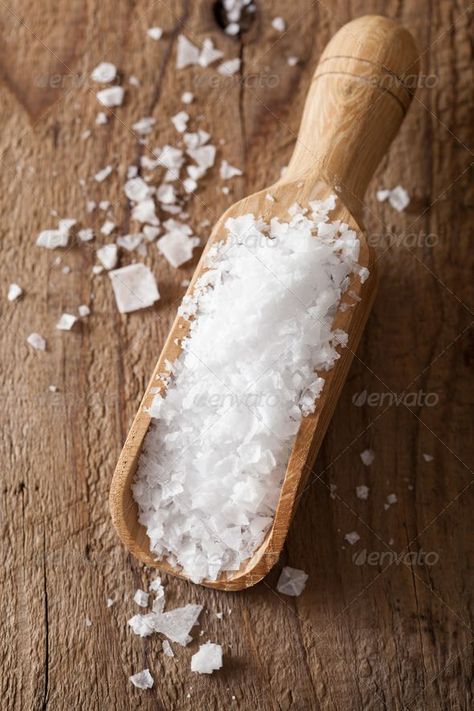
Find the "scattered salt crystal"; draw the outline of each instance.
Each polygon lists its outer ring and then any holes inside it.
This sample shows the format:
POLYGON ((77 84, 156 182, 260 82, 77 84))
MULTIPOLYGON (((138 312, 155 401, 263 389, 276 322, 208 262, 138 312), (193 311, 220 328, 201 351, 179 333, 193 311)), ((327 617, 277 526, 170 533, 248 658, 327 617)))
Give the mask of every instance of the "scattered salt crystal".
POLYGON ((226 160, 222 160, 220 168, 220 177, 225 180, 230 179, 236 176, 240 176, 243 174, 241 170, 229 164, 226 160))
POLYGON ((210 38, 204 39, 202 48, 199 57, 199 64, 204 67, 208 66, 214 62, 222 58, 224 55, 222 51, 215 49, 213 42, 210 38))
POLYGON ((115 601, 111 598, 108 597, 106 600, 107 607, 109 608, 115 604, 115 601))
POLYGON ((218 73, 224 76, 231 76, 238 72, 241 65, 241 61, 238 57, 233 59, 227 60, 223 62, 219 65, 217 69, 218 73))
POLYGON ((151 193, 151 189, 144 180, 140 177, 135 177, 126 181, 124 187, 124 191, 127 197, 131 200, 135 202, 141 202, 145 200, 149 197, 151 193))
POLYGON ((141 135, 147 135, 151 132, 156 121, 153 117, 144 117, 132 125, 132 129, 137 133, 141 135))
POLYGON ((154 226, 150 225, 145 225, 143 228, 143 234, 146 240, 151 242, 155 240, 158 235, 160 234, 160 230, 159 227, 154 226))
POLYGON ((181 111, 174 115, 171 120, 176 129, 180 133, 184 133, 186 130, 187 123, 189 119, 189 115, 186 111, 181 111))
POLYGON ((143 615, 136 615, 127 622, 136 635, 143 636, 148 636, 154 632, 158 632, 165 635, 170 640, 176 642, 185 647, 192 639, 189 633, 197 621, 202 609, 202 605, 188 604, 189 605, 166 612, 153 612, 143 615))
POLYGON ((109 208, 111 204, 110 201, 106 200, 101 200, 99 203, 99 208, 103 211, 107 211, 109 208))
POLYGON ((114 222, 108 220, 103 223, 100 232, 108 237, 114 230, 116 226, 114 222))
POLYGON ((283 568, 277 583, 277 591, 283 594, 291 596, 299 596, 304 590, 308 576, 303 570, 300 570, 287 566, 283 568))
POLYGON ((397 494, 392 493, 387 496, 387 499, 385 504, 384 505, 384 509, 386 510, 392 505, 396 503, 397 503, 398 499, 396 495, 397 494))
POLYGON ((76 223, 76 220, 72 219, 64 219, 59 221, 57 230, 50 229, 40 232, 36 241, 36 245, 50 249, 54 249, 58 247, 66 247, 68 243, 71 229, 76 223))
POLYGON ((288 57, 287 58, 287 64, 290 66, 295 66, 298 64, 299 60, 300 59, 296 56, 290 56, 288 57))
POLYGON ((92 621, 88 618, 86 617, 84 621, 86 627, 91 627, 92 625, 92 621))
POLYGON ((152 688, 154 683, 153 677, 152 677, 148 668, 147 668, 129 677, 130 682, 137 688, 142 689, 142 690, 152 688))
POLYGON ((63 313, 58 321, 56 325, 56 329, 61 330, 71 330, 77 320, 77 317, 71 314, 63 313))
POLYGON ((135 603, 141 607, 146 607, 148 606, 149 594, 141 589, 137 589, 133 598, 135 603))
POLYGON ((86 130, 82 132, 81 136, 81 140, 86 140, 90 137, 92 133, 90 129, 86 129, 86 130))
POLYGON ((166 656, 170 657, 174 657, 175 656, 171 646, 168 640, 164 639, 166 640, 163 640, 162 645, 163 652, 166 656))
POLYGON ((96 254, 105 269, 108 270, 114 269, 117 263, 118 259, 118 252, 117 245, 113 244, 107 244, 97 250, 96 254))
POLYGON ((118 246, 123 248, 130 252, 136 249, 141 243, 143 239, 143 233, 135 233, 137 234, 132 234, 121 236, 117 238, 116 242, 118 246))
POLYGON ((54 385, 49 385, 48 388, 49 391, 54 393, 58 391, 58 387, 54 385))
POLYGON ((199 238, 193 237, 189 237, 181 231, 170 231, 158 240, 157 245, 158 249, 172 266, 177 268, 192 258, 193 254, 193 250, 199 243, 199 238))
POLYGON ((111 165, 107 165, 107 166, 99 171, 94 175, 94 179, 95 181, 100 183, 104 181, 111 173, 113 169, 111 165))
POLYGON ((432 455, 425 453, 423 453, 423 457, 426 462, 430 462, 433 461, 434 457, 432 455))
POLYGON ((93 230, 90 228, 83 228, 77 232, 77 238, 84 242, 92 240, 94 236, 93 230))
POLYGON ((150 306, 157 301, 160 297, 155 279, 151 271, 143 264, 139 263, 135 263, 109 273, 118 309, 122 313, 127 313, 150 306))
POLYGON ((222 649, 221 645, 215 644, 208 641, 204 645, 200 645, 199 650, 191 657, 191 671, 203 674, 211 674, 216 670, 222 668, 222 649))
POLYGON ((391 206, 395 209, 400 212, 406 208, 410 202, 409 196, 406 190, 401 186, 399 185, 392 189, 382 189, 377 191, 376 195, 378 202, 383 202, 388 199, 391 206))
POLYGON ((356 487, 356 497, 362 500, 367 500, 368 498, 369 491, 369 487, 365 485, 360 485, 356 487))
POLYGON ((216 617, 220 620, 224 619, 223 618, 223 614, 225 613, 221 612, 217 612, 216 615, 216 617))
POLYGON ((138 78, 136 76, 132 75, 129 78, 129 83, 134 86, 137 87, 141 86, 140 85, 140 82, 138 78))
POLYGON ((155 211, 156 209, 154 201, 152 198, 148 198, 140 202, 135 205, 132 211, 132 219, 137 221, 141 223, 147 223, 153 225, 158 225, 159 221, 155 211))
POLYGON ((156 41, 160 40, 163 34, 163 31, 161 27, 152 27, 147 30, 147 35, 152 39, 156 41))
POLYGON ((106 113, 104 112, 98 112, 98 113, 95 120, 96 125, 104 125, 108 123, 108 117, 106 113))
POLYGON ((104 270, 104 267, 101 265, 94 265, 92 268, 92 273, 95 275, 101 274, 104 270))
POLYGON ((178 69, 181 69, 191 65, 198 64, 200 53, 199 49, 193 44, 183 35, 179 35, 177 45, 177 58, 176 65, 178 69))
POLYGON ((285 30, 286 26, 284 19, 281 17, 274 17, 272 21, 272 27, 276 30, 280 32, 282 32, 285 30))
POLYGON ((268 201, 273 203, 275 200, 274 196, 270 193, 266 193, 265 198, 268 201))
POLYGON ((112 63, 106 62, 100 62, 94 69, 91 74, 91 80, 101 83, 108 83, 112 82, 115 78, 117 73, 117 69, 112 63))
POLYGON ((39 350, 44 351, 46 348, 46 342, 44 338, 40 334, 33 332, 26 339, 29 345, 31 345, 35 350, 39 350))
POLYGON ((9 285, 9 287, 7 297, 8 300, 12 302, 16 300, 23 294, 23 290, 18 284, 14 283, 13 283, 9 285))
POLYGON ((233 36, 237 35, 240 31, 240 25, 237 23, 229 23, 225 29, 226 34, 230 35, 228 36, 233 36))
POLYGON ((181 100, 184 104, 188 105, 192 103, 194 99, 194 96, 192 92, 186 91, 188 92, 184 92, 181 96, 181 100))
POLYGON ((356 543, 360 540, 360 536, 357 532, 353 531, 346 534, 345 534, 344 538, 350 545, 354 545, 356 543))
POLYGON ((371 449, 367 449, 360 453, 360 457, 362 461, 365 466, 370 466, 373 462, 375 457, 375 453, 371 449))
POLYGON ((102 90, 97 92, 96 96, 99 102, 103 105, 107 107, 116 107, 121 105, 123 101, 124 95, 124 89, 119 86, 114 86, 102 90))

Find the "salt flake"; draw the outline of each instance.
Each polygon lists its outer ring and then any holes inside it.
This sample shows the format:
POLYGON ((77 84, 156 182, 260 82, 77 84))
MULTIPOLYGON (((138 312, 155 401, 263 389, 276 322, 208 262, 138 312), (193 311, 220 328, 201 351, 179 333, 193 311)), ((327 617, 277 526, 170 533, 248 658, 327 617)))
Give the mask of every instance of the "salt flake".
POLYGON ((299 596, 304 590, 308 576, 304 571, 287 566, 283 568, 277 583, 277 589, 280 593, 291 596, 299 596))

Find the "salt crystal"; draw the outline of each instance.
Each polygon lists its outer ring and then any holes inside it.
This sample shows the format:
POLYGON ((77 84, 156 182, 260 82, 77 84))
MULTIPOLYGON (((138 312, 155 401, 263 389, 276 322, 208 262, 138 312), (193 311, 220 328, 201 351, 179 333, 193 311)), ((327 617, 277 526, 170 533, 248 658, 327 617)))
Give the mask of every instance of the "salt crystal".
POLYGON ((159 224, 159 220, 155 213, 156 207, 153 199, 149 198, 140 202, 135 205, 132 211, 131 218, 141 223, 147 223, 155 226, 159 224))
POLYGON ((122 313, 127 313, 150 306, 157 301, 160 297, 157 285, 154 277, 151 271, 143 264, 139 263, 135 263, 109 273, 118 309, 122 313))
POLYGON ((86 130, 82 132, 81 136, 81 140, 86 140, 90 137, 92 133, 90 129, 86 129, 86 130))
POLYGON ((109 608, 115 604, 115 601, 111 598, 108 597, 106 600, 107 607, 109 608))
POLYGON ((68 243, 71 229, 76 223, 76 220, 72 219, 64 219, 59 221, 57 230, 45 230, 40 233, 36 241, 36 245, 50 249, 54 249, 58 247, 66 247, 68 243))
POLYGON ((367 500, 368 498, 369 491, 369 487, 365 485, 360 485, 356 487, 356 497, 362 500, 367 500))
POLYGON ((127 197, 131 200, 135 202, 140 202, 145 200, 149 197, 151 193, 151 189, 144 180, 140 177, 135 177, 126 181, 124 187, 124 191, 127 197))
POLYGON ((219 50, 215 49, 213 42, 210 38, 204 39, 202 48, 199 57, 199 64, 204 67, 208 66, 224 56, 223 52, 219 50))
POLYGON ((392 505, 396 503, 397 503, 398 499, 396 495, 397 494, 392 493, 387 496, 386 504, 384 506, 385 509, 387 509, 392 505))
POLYGON ((71 330, 77 320, 77 317, 71 314, 63 313, 58 321, 56 325, 56 329, 61 330, 71 330))
POLYGON ((140 82, 138 78, 136 76, 132 75, 129 78, 129 83, 134 86, 137 87, 141 86, 140 85, 140 82))
POLYGON ((365 466, 370 466, 373 462, 375 457, 375 453, 371 449, 367 449, 360 453, 360 457, 362 461, 365 466))
POLYGON ((95 275, 101 274, 104 270, 104 267, 101 265, 94 265, 92 268, 92 273, 95 275))
POLYGON ((287 566, 283 568, 277 583, 277 589, 280 593, 291 596, 299 596, 304 590, 308 576, 304 571, 287 566))
POLYGON ((356 543, 360 540, 360 535, 355 531, 353 531, 346 534, 345 534, 344 538, 350 545, 354 545, 356 543))
POLYGON ((409 196, 406 190, 401 186, 399 185, 392 189, 382 189, 377 191, 376 195, 378 202, 383 202, 388 199, 388 201, 393 208, 400 212, 406 208, 410 202, 409 196))
POLYGON ((141 243, 143 239, 143 235, 140 233, 135 234, 131 234, 117 237, 116 242, 118 246, 123 248, 130 252, 136 249, 141 243))
POLYGON ((183 35, 179 35, 177 43, 177 58, 176 65, 178 69, 181 69, 191 65, 198 64, 200 53, 199 49, 194 45, 183 35))
POLYGON ((108 122, 108 117, 106 113, 104 112, 98 112, 95 121, 96 125, 106 125, 108 122))
POLYGON ((40 334, 33 332, 26 339, 29 345, 31 345, 35 350, 39 350, 44 351, 46 348, 46 342, 44 338, 40 334))
POLYGON ((132 125, 132 129, 137 133, 143 136, 147 135, 151 132, 156 121, 153 117, 144 117, 132 125))
POLYGON ((167 636, 169 640, 176 642, 185 647, 192 639, 189 633, 197 621, 202 609, 201 605, 190 604, 164 613, 152 612, 145 615, 136 615, 127 622, 134 632, 140 636, 148 636, 154 632, 158 632, 167 636))
POLYGON ((115 107, 119 106, 123 103, 124 95, 124 89, 119 86, 112 86, 114 87, 107 88, 97 92, 96 96, 99 102, 103 105, 107 107, 115 107))
POLYGON ((425 453, 423 453, 423 457, 426 462, 430 462, 433 461, 434 457, 432 455, 425 453))
POLYGON ((88 618, 86 617, 84 621, 86 627, 91 627, 92 625, 92 621, 88 618))
POLYGON ((148 668, 147 668, 129 677, 130 682, 137 688, 142 689, 142 690, 152 688, 154 683, 153 677, 152 677, 148 668))
POLYGON ((160 234, 160 230, 159 227, 154 226, 150 225, 145 225, 143 228, 143 234, 146 240, 151 242, 155 240, 158 235, 160 234))
POLYGON ((116 78, 117 70, 114 64, 107 62, 100 62, 94 69, 91 73, 91 80, 101 83, 108 83, 112 82, 116 78))
POLYGON ((118 252, 117 245, 113 244, 107 244, 97 250, 96 254, 105 269, 108 270, 114 269, 117 263, 118 259, 118 252))
POLYGON ((186 91, 188 92, 184 92, 181 96, 181 100, 184 104, 188 105, 192 103, 194 99, 194 96, 192 92, 186 91))
POLYGON ((170 657, 174 657, 175 656, 171 646, 168 640, 164 639, 166 640, 163 640, 162 645, 163 652, 166 656, 170 657))
POLYGON ((115 223, 109 220, 106 220, 103 224, 101 228, 101 233, 107 236, 109 236, 114 230, 116 226, 115 223))
POLYGON ((281 17, 274 17, 272 21, 272 27, 279 32, 284 32, 286 25, 284 19, 281 17))
POLYGON ((8 290, 7 299, 12 302, 16 300, 23 294, 23 290, 18 284, 14 283, 12 283, 11 285, 10 283, 8 290))
POLYGON ((147 30, 147 35, 152 39, 156 41, 160 40, 163 34, 163 31, 161 27, 154 26, 156 27, 152 27, 147 30))
POLYGON ((141 607, 147 607, 148 605, 149 594, 141 589, 137 589, 133 598, 135 603, 141 607))
POLYGON ((111 173, 113 169, 111 165, 107 165, 107 166, 99 171, 94 175, 94 179, 95 181, 100 183, 104 181, 111 173))
POLYGON ((220 168, 220 177, 225 180, 230 179, 236 176, 240 176, 243 174, 241 170, 231 165, 225 160, 222 160, 220 168))
POLYGON ((187 123, 189 119, 189 115, 186 111, 181 111, 174 115, 171 120, 176 129, 180 133, 184 133, 186 129, 187 123))
POLYGON ((215 644, 208 641, 204 645, 200 645, 199 650, 191 657, 191 671, 203 674, 211 674, 216 670, 222 668, 222 649, 221 645, 215 644))
POLYGON ((54 393, 58 391, 58 387, 54 385, 49 385, 48 388, 49 391, 54 393))
POLYGON ((172 266, 177 268, 192 258, 193 254, 193 250, 199 243, 199 238, 189 237, 181 232, 174 231, 168 233, 159 239, 157 243, 158 249, 172 266))
POLYGON ((78 310, 79 316, 83 317, 87 317, 91 312, 89 306, 85 304, 81 304, 83 305, 79 305, 78 310))
POLYGON ((241 61, 238 57, 233 59, 227 60, 221 63, 217 69, 218 73, 224 76, 231 76, 238 72, 241 65, 241 61))
POLYGON ((295 66, 298 64, 299 60, 300 59, 296 56, 290 56, 288 57, 287 58, 287 64, 290 66, 295 66))
POLYGON ((103 211, 107 211, 109 208, 111 204, 110 201, 106 200, 101 200, 99 203, 99 208, 103 211))
POLYGON ((92 229, 90 228, 83 228, 77 232, 77 238, 84 242, 92 240, 94 238, 94 234, 92 229))
POLYGON ((231 23, 226 26, 225 31, 229 36, 233 36, 237 35, 240 31, 240 25, 237 23, 231 23))

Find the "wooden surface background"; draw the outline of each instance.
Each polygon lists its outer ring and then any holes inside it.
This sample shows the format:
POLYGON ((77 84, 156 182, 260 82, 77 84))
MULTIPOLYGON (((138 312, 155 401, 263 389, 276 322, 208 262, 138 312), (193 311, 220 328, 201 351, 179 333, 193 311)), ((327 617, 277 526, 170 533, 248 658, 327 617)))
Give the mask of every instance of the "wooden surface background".
MULTIPOLYGON (((210 0, 182 2, 19 1, 1 4, 1 129, 0 136, 2 396, 1 584, 2 616, 0 640, 2 707, 10 709, 315 709, 349 711, 389 709, 469 709, 473 707, 472 604, 472 392, 469 372, 474 357, 472 260, 473 190, 470 184, 473 76, 470 52, 469 2, 280 1, 257 0, 257 13, 248 31, 239 39, 227 37, 215 21, 210 0), (85 243, 61 253, 69 275, 53 264, 56 254, 34 247, 38 230, 55 226, 52 209, 62 217, 84 217, 86 199, 110 199, 122 233, 128 228, 122 185, 125 169, 143 152, 128 131, 132 123, 146 114, 157 117, 154 145, 176 139, 168 118, 181 108, 179 96, 186 89, 197 94, 191 115, 200 115, 214 142, 225 139, 220 155, 246 171, 225 197, 215 170, 190 206, 194 224, 216 218, 230 202, 273 181, 290 156, 310 76, 328 39, 348 19, 376 11, 403 21, 417 38, 421 52, 422 84, 401 131, 366 193, 367 234, 377 247, 381 281, 376 305, 318 460, 313 479, 294 521, 281 562, 305 570, 310 576, 304 595, 293 600, 275 593, 278 568, 256 587, 243 593, 219 593, 167 578, 169 607, 193 601, 206 605, 194 642, 171 659, 162 655, 158 636, 143 640, 129 632, 125 621, 137 611, 131 597, 150 575, 126 555, 112 530, 107 503, 109 483, 124 438, 184 289, 179 284, 192 273, 192 264, 175 272, 152 247, 146 259, 158 278, 162 297, 156 307, 127 317, 118 315, 107 276, 91 277, 94 251, 85 243), (107 127, 94 127, 97 103, 86 77, 102 58, 115 62, 126 78, 134 73, 142 81, 107 127), (210 35, 228 57, 242 56, 242 73, 235 78, 215 80, 216 70, 175 70, 176 37, 182 31, 197 42, 210 35), (208 678, 190 673, 190 658, 203 638, 224 645, 224 669, 208 678), (413 198, 407 211, 400 214, 375 200, 375 189, 402 183, 413 198), (91 301, 93 314, 70 334, 54 330, 59 314, 91 301), (156 679, 153 691, 134 690, 127 676, 148 666, 156 679), (47 353, 34 352, 24 340, 34 330, 48 338, 47 353), (110 162, 118 168, 105 185, 93 185, 90 176, 110 162), (12 280, 24 286, 25 296, 15 304, 6 302, 6 288, 12 280), (146 29, 157 24, 167 30, 160 43, 146 39, 146 29), (363 467, 358 454, 369 446, 376 452, 372 467, 363 467), (275 15, 284 16, 288 31, 280 35, 270 25, 275 15), (367 502, 356 498, 355 486, 365 483, 371 488, 367 502), (356 530, 362 538, 352 547, 344 542, 344 533, 356 530), (392 553, 418 552, 418 560, 389 558, 392 553), (286 65, 288 54, 302 58, 297 68, 286 65), (383 504, 392 492, 399 500, 386 511, 383 504), (86 128, 93 130, 90 140, 80 140, 86 128), (106 596, 117 601, 107 609, 106 596)), ((88 224, 100 226, 97 215, 88 224)))

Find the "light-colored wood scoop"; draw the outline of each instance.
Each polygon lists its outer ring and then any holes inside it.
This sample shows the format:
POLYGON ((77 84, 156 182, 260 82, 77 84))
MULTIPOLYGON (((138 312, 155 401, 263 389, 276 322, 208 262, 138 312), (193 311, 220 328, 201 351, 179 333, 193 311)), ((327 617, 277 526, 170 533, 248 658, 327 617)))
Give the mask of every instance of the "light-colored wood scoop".
MULTIPOLYGON (((217 581, 203 581, 203 585, 224 590, 237 590, 253 585, 264 577, 279 558, 299 497, 304 489, 335 406, 374 299, 376 281, 372 252, 362 233, 361 220, 362 199, 369 181, 400 126, 412 98, 411 88, 418 73, 417 49, 411 34, 393 21, 380 16, 366 16, 348 23, 331 40, 320 59, 309 91, 299 134, 291 161, 285 175, 272 186, 242 200, 228 209, 215 226, 188 290, 192 292, 196 280, 203 272, 205 254, 212 244, 225 238, 224 224, 227 218, 252 213, 268 221, 274 216, 288 220, 288 208, 295 202, 305 207, 310 200, 324 198, 335 191, 339 197, 330 218, 344 221, 357 231, 361 239, 360 264, 369 268, 370 276, 364 284, 355 276, 342 302, 348 305, 338 312, 333 326, 348 332, 349 340, 334 368, 326 375, 325 385, 314 414, 303 418, 289 461, 273 523, 263 543, 238 571, 224 573, 217 581), (264 198, 268 191, 275 197, 275 203, 264 198)), ((181 351, 175 341, 187 333, 188 323, 178 316, 173 325, 123 449, 111 484, 110 505, 114 525, 125 546, 142 562, 178 576, 186 577, 164 560, 156 560, 150 551, 145 528, 138 523, 138 509, 130 491, 142 446, 151 418, 144 408, 149 407, 154 396, 152 392, 159 384, 158 376, 167 372, 165 361, 174 361, 181 351)))

